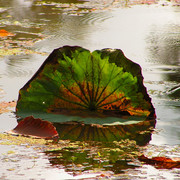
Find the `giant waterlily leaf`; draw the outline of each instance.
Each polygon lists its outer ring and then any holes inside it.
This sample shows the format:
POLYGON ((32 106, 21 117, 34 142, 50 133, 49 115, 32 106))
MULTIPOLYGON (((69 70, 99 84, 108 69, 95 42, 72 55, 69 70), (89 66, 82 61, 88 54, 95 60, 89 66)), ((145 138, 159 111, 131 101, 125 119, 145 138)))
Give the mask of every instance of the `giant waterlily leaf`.
POLYGON ((48 121, 44 121, 40 119, 34 119, 34 117, 30 116, 29 116, 20 121, 16 127, 12 130, 8 131, 9 134, 18 134, 27 136, 31 136, 37 138, 54 139, 58 138, 58 132, 57 132, 55 127, 52 124, 52 123, 48 121))
POLYGON ((151 103, 151 101, 143 84, 143 78, 141 74, 141 69, 139 65, 127 59, 121 50, 104 49, 91 52, 88 50, 78 46, 72 47, 68 46, 64 46, 53 51, 33 77, 25 85, 20 91, 17 106, 17 113, 32 112, 43 112, 82 116, 84 117, 91 116, 99 117, 114 116, 119 117, 123 115, 135 115, 148 117, 154 115, 154 109, 151 103))

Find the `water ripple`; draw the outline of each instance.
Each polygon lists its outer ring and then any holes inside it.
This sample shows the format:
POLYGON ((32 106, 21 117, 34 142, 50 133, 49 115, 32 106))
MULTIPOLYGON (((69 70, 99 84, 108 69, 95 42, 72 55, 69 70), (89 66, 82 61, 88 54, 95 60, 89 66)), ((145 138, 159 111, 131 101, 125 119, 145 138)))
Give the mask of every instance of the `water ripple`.
POLYGON ((96 13, 98 12, 94 13, 89 13, 83 16, 82 15, 81 22, 83 24, 93 25, 102 23, 111 18, 112 18, 112 17, 111 13, 103 12, 96 13))
POLYGON ((18 56, 19 58, 18 60, 14 61, 14 58, 9 59, 5 61, 6 70, 5 71, 6 76, 11 77, 30 77, 33 73, 33 67, 29 66, 28 63, 29 65, 28 59, 23 56, 18 56), (25 63, 26 65, 23 64, 25 63))

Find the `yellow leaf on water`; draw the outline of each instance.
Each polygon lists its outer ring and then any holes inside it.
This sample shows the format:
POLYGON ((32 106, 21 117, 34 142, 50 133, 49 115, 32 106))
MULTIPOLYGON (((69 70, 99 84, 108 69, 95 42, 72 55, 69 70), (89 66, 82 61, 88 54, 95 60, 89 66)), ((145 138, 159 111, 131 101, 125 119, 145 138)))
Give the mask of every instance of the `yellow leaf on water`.
POLYGON ((11 150, 10 150, 6 153, 9 154, 15 154, 15 152, 11 150))
POLYGON ((14 21, 13 24, 16 25, 20 25, 22 24, 18 21, 14 21))
POLYGON ((0 56, 8 56, 13 55, 28 54, 26 55, 31 54, 39 54, 44 56, 45 55, 47 54, 43 52, 38 52, 31 50, 26 49, 14 48, 9 48, 11 49, 3 48, 5 49, 0 49, 0 56))
POLYGON ((16 169, 14 168, 11 168, 6 170, 10 171, 14 171, 16 169))
POLYGON ((15 48, 11 49, 0 49, 0 56, 14 55, 20 54, 21 52, 22 51, 18 48, 15 48))

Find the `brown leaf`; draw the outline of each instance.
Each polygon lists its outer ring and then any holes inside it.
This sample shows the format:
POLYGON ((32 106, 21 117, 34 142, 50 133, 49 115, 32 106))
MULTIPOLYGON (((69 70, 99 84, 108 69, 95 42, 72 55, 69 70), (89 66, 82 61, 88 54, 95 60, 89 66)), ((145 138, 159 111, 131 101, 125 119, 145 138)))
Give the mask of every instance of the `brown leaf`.
POLYGON ((180 162, 178 158, 177 161, 175 157, 174 160, 170 159, 171 158, 161 157, 155 157, 149 158, 143 155, 139 157, 139 160, 148 164, 153 165, 157 168, 160 169, 169 169, 176 168, 180 168, 180 162))
POLYGON ((19 134, 27 136, 30 136, 38 138, 53 139, 58 138, 58 134, 55 127, 53 126, 51 122, 42 120, 38 118, 39 119, 35 119, 33 116, 29 116, 20 121, 16 127, 12 130, 7 133, 14 134, 19 134))

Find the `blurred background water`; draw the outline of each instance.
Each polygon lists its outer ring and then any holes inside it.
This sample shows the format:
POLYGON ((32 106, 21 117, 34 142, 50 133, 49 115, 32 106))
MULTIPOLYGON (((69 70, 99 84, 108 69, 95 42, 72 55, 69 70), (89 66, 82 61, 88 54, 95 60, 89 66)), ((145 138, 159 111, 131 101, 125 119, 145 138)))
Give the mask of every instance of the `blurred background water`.
MULTIPOLYGON (((172 146, 180 144, 180 6, 176 6, 172 3, 163 1, 150 5, 145 4, 133 5, 130 1, 122 2, 105 0, 103 1, 89 1, 85 2, 76 0, 48 1, 15 0, 0 0, 0 29, 5 29, 16 36, 0 39, 0 49, 20 48, 23 53, 0 56, 0 101, 7 101, 17 100, 19 89, 30 79, 53 49, 66 45, 78 45, 91 50, 106 48, 115 48, 122 49, 126 57, 141 65, 144 78, 144 85, 147 87, 148 93, 152 99, 157 115, 156 133, 152 134, 152 139, 149 144, 156 145, 165 145, 172 146), (25 53, 27 49, 35 53, 25 53)), ((15 113, 8 113, 0 114, 0 133, 16 127, 17 121, 15 113)))

